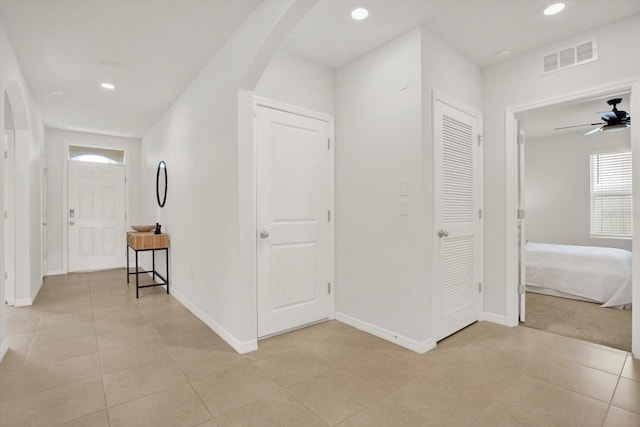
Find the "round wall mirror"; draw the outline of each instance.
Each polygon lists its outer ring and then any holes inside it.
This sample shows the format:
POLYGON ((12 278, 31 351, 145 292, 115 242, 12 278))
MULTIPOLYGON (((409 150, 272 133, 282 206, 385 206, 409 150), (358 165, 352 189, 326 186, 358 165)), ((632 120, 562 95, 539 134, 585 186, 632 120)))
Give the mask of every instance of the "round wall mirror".
POLYGON ((158 205, 161 207, 164 207, 166 201, 167 191, 167 174, 166 165, 164 161, 160 161, 157 168, 156 183, 156 193, 158 205))

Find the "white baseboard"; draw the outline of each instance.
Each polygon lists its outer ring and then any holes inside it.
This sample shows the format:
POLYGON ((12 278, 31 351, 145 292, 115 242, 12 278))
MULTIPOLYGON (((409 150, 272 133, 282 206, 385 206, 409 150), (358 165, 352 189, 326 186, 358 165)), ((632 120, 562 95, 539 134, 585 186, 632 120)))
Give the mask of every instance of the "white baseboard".
POLYGON ((340 321, 361 330, 416 352, 422 354, 435 348, 436 344, 435 340, 431 338, 427 340, 420 342, 385 329, 345 314, 337 312, 335 316, 336 320, 340 321))
POLYGON ((33 305, 33 300, 30 296, 29 298, 25 298, 15 299, 14 302, 14 306, 16 307, 20 307, 29 306, 33 305))
POLYGON ((223 339, 240 354, 242 354, 257 350, 258 346, 257 339, 242 342, 236 339, 235 337, 219 324, 208 316, 186 298, 180 293, 171 288, 170 293, 197 317, 213 330, 217 334, 223 339))
POLYGON ((505 326, 509 326, 506 320, 506 316, 504 315, 499 315, 492 313, 486 312, 482 312, 481 311, 479 320, 482 321, 487 321, 493 323, 499 324, 505 326))
POLYGON ((0 362, 2 361, 8 350, 8 339, 5 337, 0 345, 0 362))
POLYGON ((67 271, 63 270, 48 270, 45 275, 45 277, 48 276, 63 275, 68 273, 67 271))

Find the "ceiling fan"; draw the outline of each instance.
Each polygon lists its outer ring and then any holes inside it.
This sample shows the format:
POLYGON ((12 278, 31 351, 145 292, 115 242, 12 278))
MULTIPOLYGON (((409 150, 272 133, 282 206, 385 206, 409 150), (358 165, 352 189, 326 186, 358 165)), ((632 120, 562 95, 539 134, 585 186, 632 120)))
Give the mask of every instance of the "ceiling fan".
POLYGON ((591 130, 584 134, 585 136, 593 134, 600 131, 609 132, 613 132, 623 130, 631 126, 631 118, 626 111, 617 110, 617 105, 622 102, 622 98, 615 98, 607 101, 607 104, 613 107, 611 111, 601 112, 598 113, 601 118, 602 122, 556 128, 553 130, 557 130, 587 126, 595 126, 600 125, 600 127, 591 130))

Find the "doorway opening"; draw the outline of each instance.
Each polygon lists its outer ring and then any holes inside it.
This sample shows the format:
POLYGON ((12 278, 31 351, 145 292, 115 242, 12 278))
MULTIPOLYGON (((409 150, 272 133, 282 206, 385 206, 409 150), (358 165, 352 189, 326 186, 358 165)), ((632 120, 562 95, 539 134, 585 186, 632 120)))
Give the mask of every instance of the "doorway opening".
POLYGON ((618 113, 623 116, 629 109, 629 91, 622 93, 612 93, 583 100, 523 112, 517 115, 519 132, 519 150, 520 238, 522 255, 520 259, 520 283, 526 287, 519 321, 525 326, 605 345, 627 351, 631 351, 632 253, 632 198, 631 141, 629 129, 616 132, 600 131, 603 124, 598 113, 607 110, 607 100, 620 99, 618 113))
MULTIPOLYGON (((529 112, 541 109, 559 108, 568 104, 577 104, 598 100, 606 107, 606 101, 613 95, 629 94, 629 104, 625 109, 631 115, 640 109, 640 81, 635 80, 613 84, 507 109, 505 111, 506 134, 512 136, 507 138, 506 151, 507 190, 506 194, 507 222, 506 226, 507 242, 507 284, 507 323, 516 326, 522 314, 526 323, 526 297, 525 288, 526 264, 525 274, 519 275, 520 264, 519 254, 526 251, 525 247, 527 234, 522 238, 520 232, 524 227, 524 222, 527 217, 526 211, 521 212, 518 180, 518 160, 519 132, 517 118, 529 112)), ((640 348, 640 317, 636 311, 631 312, 631 351, 637 355, 640 348)), ((633 157, 640 156, 640 132, 632 127, 626 130, 630 136, 630 147, 633 157)), ((638 290, 640 282, 636 276, 631 283, 632 303, 640 304, 640 294, 638 290)), ((640 176, 640 165, 635 161, 632 168, 636 169, 633 174, 634 187, 637 187, 640 176)), ((640 260, 635 253, 631 258, 632 268, 640 269, 640 260)), ((634 233, 631 239, 631 245, 636 246, 640 243, 638 234, 634 233)), ((633 216, 634 229, 640 227, 640 217, 633 216)), ((636 199, 633 203, 633 210, 637 211, 640 201, 636 199)), ((600 107, 590 114, 608 110, 600 107)), ((527 201, 525 205, 530 206, 532 201, 527 201)), ((596 114, 594 122, 599 120, 596 114)), ((587 123, 582 121, 576 124, 587 123)))

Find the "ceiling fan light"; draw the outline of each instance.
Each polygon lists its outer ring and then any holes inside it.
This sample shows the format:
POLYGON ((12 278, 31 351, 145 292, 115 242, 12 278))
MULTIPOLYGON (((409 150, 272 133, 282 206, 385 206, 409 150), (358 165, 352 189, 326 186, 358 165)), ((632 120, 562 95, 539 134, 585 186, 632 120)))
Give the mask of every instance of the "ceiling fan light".
POLYGON ((551 4, 545 8, 543 12, 545 16, 549 16, 554 15, 561 12, 565 8, 565 4, 560 2, 556 3, 551 4))
POLYGON ((609 125, 603 126, 601 130, 605 132, 616 132, 621 131, 630 127, 630 124, 626 123, 620 123, 622 124, 609 125))

